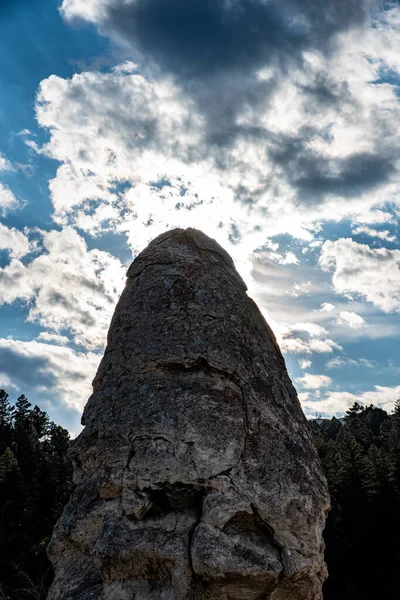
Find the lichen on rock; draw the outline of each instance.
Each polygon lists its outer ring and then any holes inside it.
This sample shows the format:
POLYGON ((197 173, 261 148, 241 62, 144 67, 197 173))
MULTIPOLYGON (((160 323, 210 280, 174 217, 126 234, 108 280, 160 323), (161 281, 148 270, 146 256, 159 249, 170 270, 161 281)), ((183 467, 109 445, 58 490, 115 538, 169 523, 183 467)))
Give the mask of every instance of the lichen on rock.
POLYGON ((327 487, 301 408, 274 336, 254 302, 246 295, 246 287, 228 254, 214 241, 196 229, 176 230, 158 236, 134 261, 128 271, 126 287, 118 303, 109 331, 107 348, 93 383, 93 392, 83 412, 84 430, 73 444, 74 476, 77 486, 54 531, 49 551, 56 575, 47 600, 321 600, 325 571, 322 534, 329 502, 327 487))

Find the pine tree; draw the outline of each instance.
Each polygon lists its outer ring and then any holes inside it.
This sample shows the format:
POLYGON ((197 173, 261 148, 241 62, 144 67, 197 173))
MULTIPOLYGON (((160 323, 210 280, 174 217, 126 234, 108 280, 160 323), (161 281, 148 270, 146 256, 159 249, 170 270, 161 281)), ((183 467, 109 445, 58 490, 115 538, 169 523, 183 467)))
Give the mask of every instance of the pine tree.
POLYGON ((23 395, 19 396, 15 404, 15 411, 14 416, 15 422, 22 422, 29 416, 31 408, 31 404, 26 397, 22 394, 23 395))
POLYGON ((30 414, 30 420, 36 432, 38 439, 41 439, 48 434, 50 425, 50 420, 46 412, 42 411, 36 404, 30 414))
POLYGON ((25 487, 16 457, 10 448, 7 448, 0 458, 0 555, 2 559, 0 562, 0 580, 7 588, 16 588, 18 581, 18 568, 12 557, 20 554, 26 543, 26 536, 24 530, 25 487))
POLYGON ((400 502, 400 399, 398 399, 395 404, 394 412, 391 419, 392 425, 388 436, 389 446, 389 477, 394 490, 400 502))
POLYGON ((354 403, 351 408, 346 411, 345 417, 345 421, 348 421, 359 416, 363 413, 364 409, 364 406, 357 402, 354 402, 354 403))
POLYGON ((12 440, 12 424, 14 408, 10 404, 8 398, 8 394, 2 389, 0 389, 0 455, 2 455, 6 449, 6 448, 11 446, 12 440))
POLYGON ((6 392, 0 392, 0 446, 3 450, 0 454, 0 596, 11 600, 27 600, 32 597, 44 600, 51 578, 51 569, 45 550, 55 523, 72 490, 71 467, 67 455, 69 444, 69 435, 66 430, 50 422, 48 415, 37 406, 33 408, 27 398, 23 395, 18 398, 14 409, 10 406, 6 392), (47 574, 43 581, 43 573, 47 574))

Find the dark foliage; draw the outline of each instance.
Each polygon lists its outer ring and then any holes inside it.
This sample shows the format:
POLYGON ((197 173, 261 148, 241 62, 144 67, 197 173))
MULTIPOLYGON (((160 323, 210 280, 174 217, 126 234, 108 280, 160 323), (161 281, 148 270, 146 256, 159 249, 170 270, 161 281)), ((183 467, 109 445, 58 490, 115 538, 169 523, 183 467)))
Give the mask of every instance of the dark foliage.
POLYGON ((45 550, 54 525, 72 489, 72 469, 67 457, 70 436, 66 430, 50 421, 48 415, 37 406, 33 407, 25 396, 21 395, 12 407, 4 390, 0 390, 0 600, 9 600, 44 599, 53 575, 45 550))
POLYGON ((324 533, 329 577, 324 586, 324 600, 367 600, 371 599, 392 600, 398 596, 397 568, 400 563, 400 547, 397 542, 400 538, 400 402, 396 407, 394 414, 389 415, 383 410, 372 406, 364 407, 356 402, 347 413, 342 422, 337 419, 310 422, 310 424, 329 484, 332 506, 324 533))

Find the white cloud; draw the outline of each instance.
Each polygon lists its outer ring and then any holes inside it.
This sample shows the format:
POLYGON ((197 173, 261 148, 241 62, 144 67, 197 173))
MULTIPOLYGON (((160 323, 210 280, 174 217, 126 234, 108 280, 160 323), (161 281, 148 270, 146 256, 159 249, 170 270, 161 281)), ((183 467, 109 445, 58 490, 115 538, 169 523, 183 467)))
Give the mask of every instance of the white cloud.
POLYGON ((298 259, 294 253, 290 251, 288 252, 287 252, 284 258, 280 261, 282 265, 283 264, 297 264, 299 263, 298 259))
POLYGON ((325 375, 316 375, 305 373, 304 376, 296 378, 296 382, 300 384, 307 389, 318 390, 322 388, 327 387, 332 383, 332 379, 325 375))
MULTIPOLYGON (((290 189, 272 198, 266 190, 252 208, 236 199, 237 189, 243 187, 252 195, 260 196, 268 170, 273 170, 265 161, 265 143, 239 139, 235 146, 226 151, 217 160, 226 164, 226 168, 216 167, 215 157, 206 144, 207 130, 203 119, 192 99, 169 80, 148 81, 141 74, 128 72, 124 62, 124 68, 117 68, 111 73, 80 73, 67 80, 52 76, 41 83, 36 109, 38 122, 50 132, 50 141, 41 148, 35 145, 37 151, 58 160, 61 164, 50 186, 56 221, 62 224, 70 223, 95 236, 108 230, 126 234, 133 253, 139 252, 155 236, 169 228, 196 226, 215 238, 232 254, 241 273, 249 283, 251 253, 266 242, 270 236, 284 231, 312 240, 312 233, 304 228, 304 220, 309 224, 310 214, 301 220, 293 212, 290 189)), ((290 251, 283 255, 277 255, 277 260, 283 264, 295 264, 299 259, 290 251)), ((302 284, 295 284, 295 295, 303 292, 302 284)))
POLYGON ((92 390, 91 382, 98 366, 101 356, 92 352, 77 352, 72 349, 33 341, 26 342, 10 339, 0 339, 0 382, 8 388, 11 386, 19 393, 35 395, 42 408, 52 408, 52 412, 64 407, 81 412, 92 390))
POLYGON ((334 369, 350 365, 353 366, 358 366, 359 363, 356 360, 352 359, 336 357, 327 362, 325 366, 328 369, 334 369))
POLYGON ((365 320, 359 315, 354 312, 348 311, 340 311, 338 317, 336 321, 338 325, 345 326, 357 330, 362 328, 365 324, 365 320))
MULTIPOLYGON (((398 8, 394 7, 381 13, 370 28, 365 20, 360 28, 349 26, 340 35, 334 50, 326 56, 317 49, 310 48, 302 53, 303 68, 292 66, 287 76, 271 65, 269 52, 265 57, 265 64, 255 64, 253 79, 247 79, 246 102, 232 113, 236 115, 233 125, 245 132, 225 153, 221 143, 218 157, 226 172, 221 178, 223 186, 231 191, 240 180, 247 195, 269 211, 272 205, 277 205, 273 218, 278 218, 280 230, 290 229, 305 236, 305 225, 318 219, 339 220, 349 215, 358 221, 376 218, 382 204, 382 198, 391 199, 396 190, 394 169, 390 166, 398 148, 398 139, 392 124, 398 121, 400 111, 394 85, 374 84, 381 68, 398 68, 399 61, 396 51, 400 38, 398 8), (362 163, 342 163, 343 159, 354 157, 372 157, 370 168, 363 168, 362 163), (303 209, 299 211, 295 200, 296 190, 300 193, 303 209), (286 160, 278 160, 272 165, 272 157, 281 151, 286 160), (259 82, 265 82, 264 95, 260 95, 259 82), (251 104, 251 90, 257 99, 256 105, 251 104), (252 129, 258 134, 251 138, 252 129), (329 201, 322 201, 327 193, 329 201)), ((134 0, 63 0, 60 13, 68 20, 82 19, 97 25, 102 33, 110 36, 124 44, 129 36, 129 30, 122 33, 121 24, 124 17, 135 4, 134 0)), ((235 104, 238 95, 230 80, 223 80, 224 89, 218 98, 229 105, 228 98, 235 104)), ((139 65, 129 61, 117 66, 114 74, 132 73, 139 65)), ((190 104, 189 96, 181 88, 176 97, 179 104, 190 104)), ((108 124, 121 113, 126 121, 124 104, 116 111, 109 111, 108 124)), ((89 99, 89 105, 96 123, 100 104, 89 99)), ((192 104, 192 114, 210 111, 199 102, 200 109, 192 104)), ((213 87, 219 88, 214 80, 207 93, 214 105, 213 87)), ((96 91, 108 97, 105 80, 97 77, 105 89, 96 91)), ((116 106, 123 92, 116 90, 114 101, 116 106)), ((181 139, 176 130, 172 138, 179 146, 181 139)), ((148 47, 148 55, 157 43, 155 39, 148 47)), ((99 127, 100 143, 105 132, 99 127)), ((68 99, 77 104, 71 93, 68 99)), ((212 105, 211 110, 218 111, 218 107, 212 105)), ((182 55, 179 62, 184 62, 186 57, 182 55)), ((204 144, 204 130, 200 136, 204 144)), ((128 99, 127 108, 133 108, 128 99)), ((138 89, 130 95, 137 96, 138 89)))
POLYGON ((12 258, 19 258, 26 255, 30 250, 31 246, 29 241, 27 237, 20 231, 14 228, 9 228, 4 225, 0 222, 0 250, 7 250, 12 258))
POLYGON ((292 298, 293 297, 298 297, 301 295, 305 294, 309 294, 312 283, 311 281, 308 281, 304 282, 294 282, 293 285, 293 289, 291 293, 292 298))
POLYGON ((322 340, 318 339, 312 339, 305 341, 298 338, 288 337, 284 337, 280 343, 281 350, 285 353, 294 354, 330 353, 336 349, 340 350, 343 348, 333 340, 328 338, 322 340))
POLYGON ((0 270, 0 303, 11 303, 18 299, 30 301, 28 320, 37 322, 53 331, 68 330, 74 337, 75 342, 91 349, 104 344, 105 336, 115 305, 124 283, 125 270, 118 259, 105 252, 94 249, 89 251, 83 239, 71 227, 58 231, 42 232, 42 254, 24 263, 14 258, 7 266, 0 270))
POLYGON ((4 155, 0 154, 0 172, 5 171, 12 171, 13 169, 12 165, 10 162, 4 155))
POLYGON ((320 311, 330 312, 335 309, 335 305, 332 304, 328 302, 324 302, 326 303, 321 304, 320 309, 320 311))
POLYGON ((306 369, 310 367, 311 367, 312 364, 310 360, 306 359, 298 359, 298 362, 301 369, 306 369))
POLYGON ((396 242, 396 236, 391 234, 389 230, 379 230, 365 226, 358 226, 352 228, 352 233, 356 235, 362 234, 367 235, 371 237, 377 237, 383 240, 391 242, 396 242))
POLYGON ((305 402, 309 398, 310 394, 310 392, 299 392, 298 395, 298 397, 301 403, 305 402))
POLYGON ((311 338, 326 336, 328 332, 325 328, 321 326, 316 323, 310 322, 303 322, 293 324, 295 325, 290 326, 292 331, 300 331, 307 332, 311 338))
POLYGON ((63 0, 61 7, 61 12, 65 18, 71 20, 78 19, 82 19, 93 22, 100 21, 106 17, 106 7, 110 4, 110 0, 85 0, 85 2, 81 2, 81 0, 63 0))
POLYGON ((27 130, 26 128, 21 130, 15 135, 18 136, 23 136, 21 137, 30 136, 35 136, 36 134, 32 132, 28 129, 27 130))
POLYGON ((361 366, 367 368, 375 368, 379 367, 379 363, 377 361, 360 358, 356 360, 355 359, 345 358, 336 357, 327 362, 325 366, 328 369, 334 369, 347 366, 361 366))
POLYGON ((279 343, 283 352, 294 354, 332 353, 334 349, 341 350, 343 348, 333 340, 327 337, 328 333, 324 327, 312 322, 300 322, 290 325, 282 324, 277 333, 279 343))
MULTIPOLYGON (((206 117, 200 106, 186 90, 167 78, 148 79, 139 73, 137 64, 129 61, 115 67, 112 73, 91 72, 76 74, 69 81, 53 76, 42 82, 38 96, 37 119, 50 133, 49 143, 38 150, 61 162, 50 188, 58 222, 77 224, 93 235, 105 228, 126 232, 133 251, 141 249, 158 233, 170 227, 196 224, 242 258, 270 236, 286 232, 313 243, 313 234, 324 220, 375 218, 378 213, 387 220, 391 215, 380 210, 383 195, 392 200, 395 187, 383 176, 377 193, 373 184, 355 194, 339 177, 340 161, 355 156, 357 164, 343 163, 351 182, 358 177, 364 155, 372 157, 385 137, 385 145, 396 144, 396 136, 382 136, 380 131, 395 121, 400 110, 393 91, 370 85, 378 68, 368 58, 371 47, 359 49, 360 39, 356 36, 339 45, 335 55, 324 59, 316 52, 305 53, 306 69, 292 70, 289 78, 274 72, 274 86, 266 91, 256 110, 247 104, 237 114, 235 125, 239 133, 228 146, 209 144, 206 117), (323 96, 331 89, 322 110, 309 110, 318 101, 319 85, 323 96), (295 158, 290 163, 278 157, 284 151, 295 158), (133 188, 123 193, 117 185, 127 183, 133 188), (318 188, 322 181, 329 188, 327 195, 318 188), (335 176, 339 182, 333 195, 335 176), (252 137, 253 130, 261 133, 252 137)), ((81 18, 101 25, 108 17, 109 0, 82 3, 74 0, 65 0, 61 10, 67 19, 81 18)), ((284 264, 297 263, 297 256, 290 250, 281 260, 284 264)), ((392 160, 395 152, 381 150, 381 162, 392 160)), ((297 289, 295 283, 294 296, 307 290, 297 289)), ((225 89, 224 99, 231 95, 225 89)))
POLYGON ((368 405, 372 404, 389 412, 393 410, 395 402, 400 396, 400 386, 391 387, 385 386, 375 386, 373 390, 356 393, 352 393, 344 391, 327 392, 325 396, 321 398, 311 399, 310 397, 302 399, 302 406, 306 413, 313 414, 317 411, 327 415, 333 415, 337 413, 343 413, 351 407, 356 402, 364 405, 368 405))
POLYGON ((4 215, 5 213, 18 207, 19 205, 19 201, 12 192, 7 186, 0 182, 0 213, 4 215))
MULTIPOLYGON (((5 215, 5 213, 18 207, 19 205, 19 201, 8 187, 0 181, 0 214, 5 215)), ((0 173, 14 170, 14 168, 10 161, 2 154, 0 152, 0 173)), ((1 246, 1 237, 0 239, 0 248, 1 246)))
POLYGON ((360 365, 367 368, 375 368, 379 367, 379 362, 375 360, 372 360, 361 358, 359 359, 358 360, 360 365))
POLYGON ((37 338, 37 341, 40 342, 49 343, 53 343, 57 345, 67 345, 69 342, 69 338, 66 336, 45 331, 41 332, 37 338))
POLYGON ((141 75, 134 73, 123 73, 117 70, 107 74, 88 72, 74 75, 69 81, 53 76, 41 82, 36 108, 39 124, 51 131, 50 143, 40 150, 63 163, 51 185, 52 197, 56 214, 60 218, 76 207, 83 205, 89 200, 98 200, 109 203, 117 200, 117 195, 112 191, 116 184, 128 181, 134 185, 158 181, 166 175, 175 178, 180 165, 179 161, 186 160, 189 152, 193 152, 193 158, 198 163, 199 157, 195 147, 200 146, 199 131, 199 116, 187 97, 183 103, 178 89, 167 80, 152 84, 141 75))
POLYGON ((374 249, 364 244, 359 244, 348 238, 341 238, 333 242, 326 241, 323 246, 319 260, 321 267, 325 270, 334 272, 332 280, 335 291, 349 297, 363 297, 385 312, 400 311, 400 250, 389 250, 384 248, 374 249))

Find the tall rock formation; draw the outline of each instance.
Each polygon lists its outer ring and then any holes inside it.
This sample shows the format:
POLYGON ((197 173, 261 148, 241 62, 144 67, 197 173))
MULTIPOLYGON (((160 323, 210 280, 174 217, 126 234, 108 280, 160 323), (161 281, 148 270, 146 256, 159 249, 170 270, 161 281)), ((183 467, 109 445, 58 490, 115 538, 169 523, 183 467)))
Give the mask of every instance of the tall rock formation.
POLYGON ((232 259, 217 243, 196 229, 177 230, 159 236, 138 256, 129 269, 127 283, 110 325, 107 348, 93 383, 94 391, 83 413, 84 430, 73 444, 76 488, 55 529, 49 551, 56 575, 47 600, 320 600, 322 583, 325 577, 322 532, 329 503, 327 487, 302 411, 274 336, 254 302, 246 294, 246 286, 234 268, 232 259))

